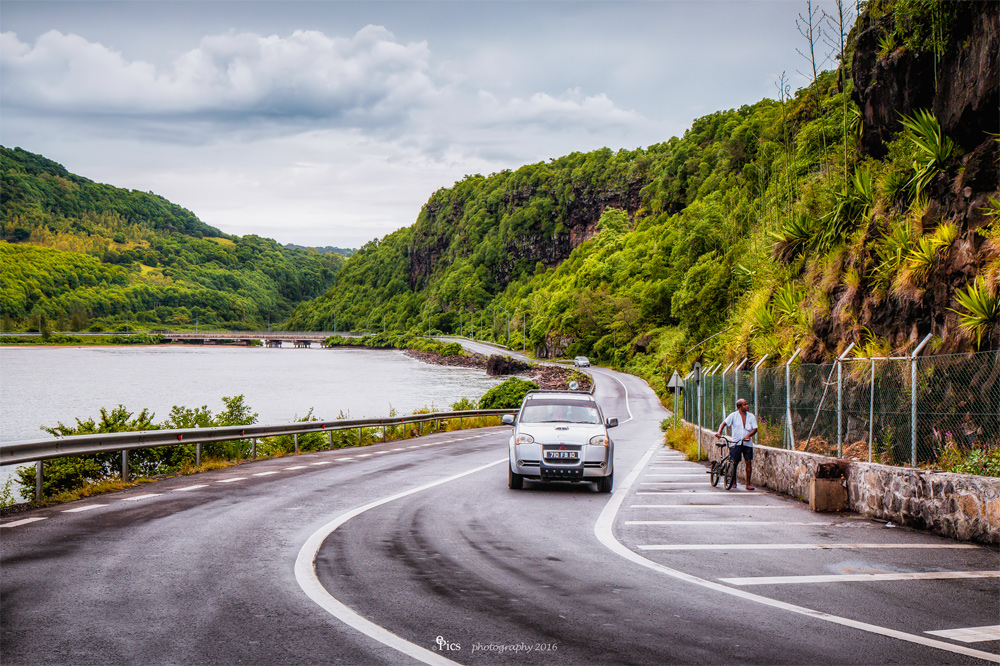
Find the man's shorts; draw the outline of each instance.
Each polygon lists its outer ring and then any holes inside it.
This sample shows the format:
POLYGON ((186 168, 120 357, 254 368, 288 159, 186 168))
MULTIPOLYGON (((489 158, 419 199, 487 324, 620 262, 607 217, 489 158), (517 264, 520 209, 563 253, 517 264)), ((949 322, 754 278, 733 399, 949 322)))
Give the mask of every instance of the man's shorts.
POLYGON ((730 446, 730 456, 734 463, 739 465, 741 458, 751 462, 753 458, 753 447, 741 444, 737 445, 730 446))

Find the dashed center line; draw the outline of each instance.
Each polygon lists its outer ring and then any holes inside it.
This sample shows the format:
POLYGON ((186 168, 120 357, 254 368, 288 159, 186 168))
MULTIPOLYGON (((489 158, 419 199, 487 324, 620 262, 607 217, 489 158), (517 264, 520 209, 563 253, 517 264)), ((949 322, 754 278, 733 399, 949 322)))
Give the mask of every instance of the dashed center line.
POLYGON ((293 466, 285 468, 283 468, 283 471, 287 471, 300 469, 304 469, 308 466, 304 465, 296 465, 298 466, 293 466))
POLYGON ((0 528, 10 528, 45 520, 48 518, 44 517, 30 517, 2 524, 0 524, 0 528))
POLYGON ((280 473, 277 471, 264 471, 266 472, 261 472, 252 474, 252 476, 264 476, 276 474, 280 473))
POLYGON ((150 493, 136 496, 123 498, 121 501, 137 501, 142 500, 153 497, 159 496, 163 493, 150 493))
POLYGON ((184 492, 202 488, 208 487, 208 484, 198 484, 194 485, 175 489, 173 492, 184 492))
POLYGON ((233 477, 235 478, 223 479, 218 481, 218 483, 230 483, 245 480, 245 477, 233 477))
POLYGON ((310 463, 310 465, 315 466, 327 465, 332 464, 332 461, 320 461, 316 462, 310 463))
POLYGON ((105 504, 92 504, 61 511, 64 513, 71 513, 82 512, 106 506, 105 504))

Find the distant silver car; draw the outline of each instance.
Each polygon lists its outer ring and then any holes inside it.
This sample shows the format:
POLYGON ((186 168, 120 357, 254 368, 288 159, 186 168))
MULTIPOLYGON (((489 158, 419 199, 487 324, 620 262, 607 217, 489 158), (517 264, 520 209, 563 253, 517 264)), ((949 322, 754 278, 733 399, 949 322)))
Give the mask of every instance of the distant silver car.
POLYGON ((590 367, 590 362, 588 358, 584 356, 576 356, 574 359, 574 365, 577 367, 590 367))
POLYGON ((514 426, 509 445, 508 487, 521 490, 525 479, 544 481, 594 481, 600 492, 610 492, 613 485, 614 445, 608 434, 608 429, 618 426, 617 418, 605 419, 597 401, 588 393, 576 391, 548 391, 540 390, 529 392, 525 397, 516 418, 512 415, 503 415, 502 422, 514 426))

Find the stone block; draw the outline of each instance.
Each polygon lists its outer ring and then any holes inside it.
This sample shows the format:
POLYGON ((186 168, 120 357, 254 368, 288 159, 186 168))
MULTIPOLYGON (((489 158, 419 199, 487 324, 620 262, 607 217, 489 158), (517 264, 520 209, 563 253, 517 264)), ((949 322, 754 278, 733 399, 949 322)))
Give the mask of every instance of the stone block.
POLYGON ((847 510, 849 506, 847 489, 843 479, 831 479, 815 478, 810 480, 808 493, 810 510, 818 512, 847 510))

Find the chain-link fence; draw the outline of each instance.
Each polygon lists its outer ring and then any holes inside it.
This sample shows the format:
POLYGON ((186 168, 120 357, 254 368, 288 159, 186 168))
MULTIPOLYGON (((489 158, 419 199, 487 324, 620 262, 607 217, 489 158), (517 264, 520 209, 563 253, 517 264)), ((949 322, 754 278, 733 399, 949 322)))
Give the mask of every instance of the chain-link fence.
POLYGON ((698 373, 692 372, 684 379, 683 412, 686 418, 714 430, 728 413, 734 410, 737 398, 748 399, 761 427, 757 439, 762 444, 857 460, 896 465, 935 466, 942 460, 958 459, 974 451, 1000 451, 1000 352, 983 352, 970 354, 887 358, 852 358, 829 364, 803 364, 751 369, 715 366, 700 371, 701 396, 698 400, 698 373))

